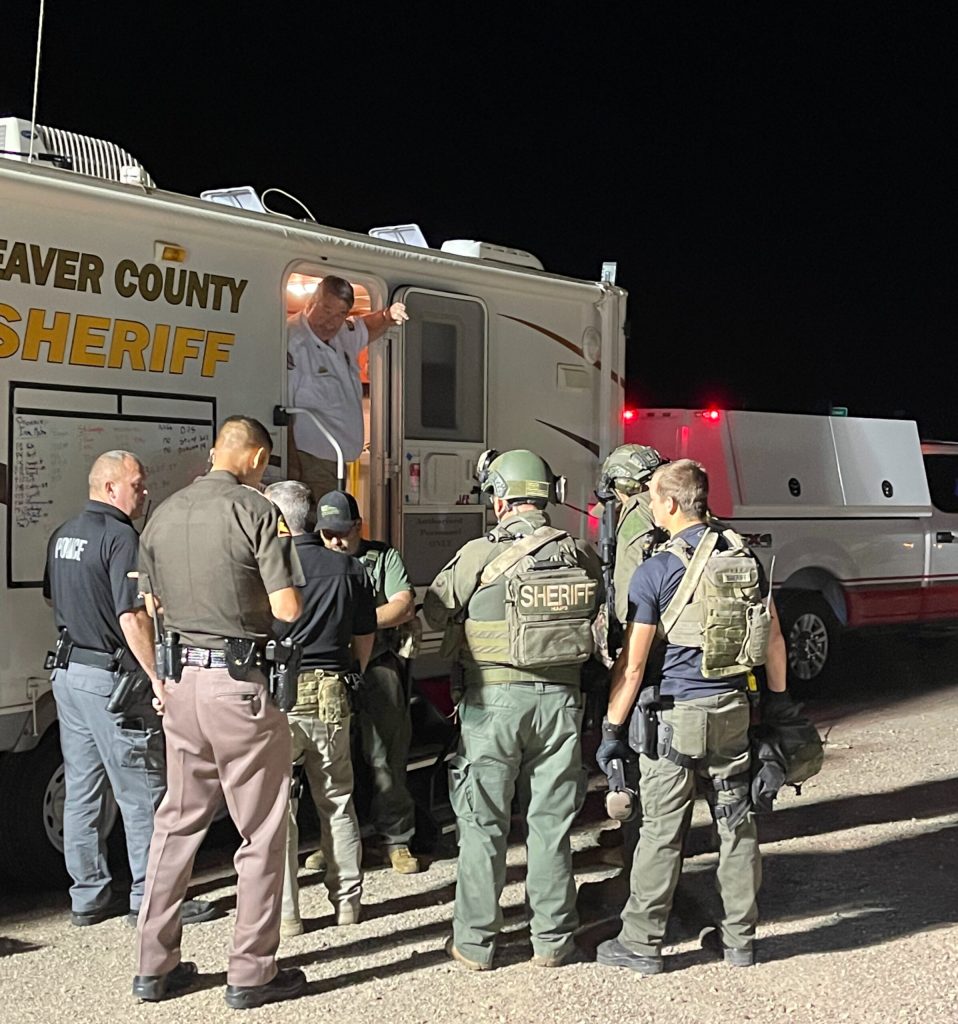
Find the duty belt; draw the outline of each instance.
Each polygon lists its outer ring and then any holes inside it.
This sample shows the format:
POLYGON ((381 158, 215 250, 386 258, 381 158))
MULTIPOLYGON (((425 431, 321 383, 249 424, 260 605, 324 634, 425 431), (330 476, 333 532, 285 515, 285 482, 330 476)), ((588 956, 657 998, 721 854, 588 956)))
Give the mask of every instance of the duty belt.
POLYGON ((69 656, 69 664, 76 664, 103 669, 113 673, 119 667, 118 662, 114 654, 90 649, 81 648, 74 646, 69 656))
POLYGON ((183 645, 181 649, 182 655, 182 663, 192 667, 222 669, 227 667, 225 651, 183 645))

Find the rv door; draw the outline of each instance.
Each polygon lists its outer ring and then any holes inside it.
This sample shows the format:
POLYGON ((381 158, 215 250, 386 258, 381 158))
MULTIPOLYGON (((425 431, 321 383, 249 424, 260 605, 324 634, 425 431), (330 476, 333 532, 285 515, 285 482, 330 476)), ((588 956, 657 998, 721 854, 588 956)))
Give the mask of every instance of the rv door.
POLYGON ((391 519, 391 540, 401 551, 412 582, 418 589, 429 584, 445 563, 467 541, 481 535, 485 527, 485 505, 479 501, 474 473, 479 456, 486 447, 488 314, 481 299, 406 286, 395 293, 392 300, 405 302, 410 319, 394 334, 387 366, 391 366, 389 432, 392 442, 387 441, 391 519))

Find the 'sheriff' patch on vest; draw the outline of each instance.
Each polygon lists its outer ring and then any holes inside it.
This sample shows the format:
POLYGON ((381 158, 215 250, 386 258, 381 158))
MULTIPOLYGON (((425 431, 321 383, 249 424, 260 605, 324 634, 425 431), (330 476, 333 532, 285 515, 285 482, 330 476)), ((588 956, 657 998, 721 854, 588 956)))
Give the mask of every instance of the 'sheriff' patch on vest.
POLYGON ((579 564, 575 543, 565 531, 543 526, 511 545, 484 568, 479 583, 480 587, 492 586, 505 579, 505 620, 498 622, 465 620, 465 632, 472 657, 479 662, 488 661, 527 670, 576 665, 586 661, 593 651, 592 622, 596 613, 598 585, 579 564), (555 543, 556 554, 546 561, 534 558, 547 545, 555 543))

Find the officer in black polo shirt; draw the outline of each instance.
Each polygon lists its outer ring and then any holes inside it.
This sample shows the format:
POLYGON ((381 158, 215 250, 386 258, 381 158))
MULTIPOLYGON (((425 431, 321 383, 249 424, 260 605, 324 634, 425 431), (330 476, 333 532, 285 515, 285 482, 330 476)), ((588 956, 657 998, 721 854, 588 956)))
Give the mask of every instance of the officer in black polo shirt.
MULTIPOLYGON (((321 822, 321 847, 327 867, 325 883, 340 926, 359 922, 362 885, 360 835, 352 797, 353 779, 350 744, 349 674, 365 669, 376 635, 376 607, 372 588, 363 566, 351 556, 327 549, 318 535, 304 533, 313 502, 309 487, 299 481, 286 481, 270 485, 265 494, 279 507, 291 531, 306 581, 303 592, 304 615, 290 627, 277 623, 277 631, 304 645, 302 669, 298 682, 298 702, 289 715, 293 760, 302 763, 321 822)), ((288 819, 287 866, 281 932, 285 937, 303 932, 298 901, 297 871, 298 865, 297 788, 295 784, 288 819)))
MULTIPOLYGON (((132 878, 128 921, 134 925, 142 897, 155 811, 165 791, 164 741, 158 717, 151 704, 151 684, 158 686, 154 672, 152 629, 135 581, 127 575, 137 567, 138 537, 130 518, 140 515, 147 494, 145 470, 135 454, 117 450, 98 456, 89 473, 89 501, 80 515, 62 525, 49 540, 43 595, 53 605, 56 624, 61 633, 53 684, 65 770, 64 849, 67 869, 71 877, 72 924, 81 926, 94 924, 123 910, 111 897, 111 878, 106 855, 105 806, 110 786, 122 815, 132 878), (132 704, 122 712, 107 712, 107 705, 120 673, 137 669, 145 675, 132 704)), ((183 905, 183 921, 205 920, 214 913, 209 904, 191 900, 183 905)))

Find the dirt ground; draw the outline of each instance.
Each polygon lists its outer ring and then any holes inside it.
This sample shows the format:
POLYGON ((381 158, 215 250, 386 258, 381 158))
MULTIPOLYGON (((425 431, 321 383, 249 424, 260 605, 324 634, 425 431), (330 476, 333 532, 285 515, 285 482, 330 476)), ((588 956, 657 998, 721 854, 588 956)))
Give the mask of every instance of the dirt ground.
MULTIPOLYGON (((922 634, 857 638, 846 646, 842 688, 807 705, 828 742, 825 768, 798 796, 789 791, 761 824, 764 875, 759 963, 749 970, 728 968, 699 946, 698 929, 717 914, 707 809, 697 806, 683 882, 682 916, 674 919, 667 973, 648 979, 588 962, 552 971, 533 967, 523 906, 524 849, 518 842, 510 848, 508 882, 503 898, 507 923, 493 972, 473 975, 448 961, 441 946, 449 932, 455 876, 455 844, 447 836, 421 875, 401 877, 379 866, 366 878, 367 917, 358 926, 335 928, 323 887, 304 876, 303 906, 308 932, 281 945, 282 965, 303 967, 310 983, 306 998, 249 1012, 255 1021, 419 1022, 639 1021, 654 1024, 766 1022, 958 1022, 958 721, 958 637, 922 634)), ((234 1017, 221 998, 236 889, 229 847, 206 849, 191 894, 215 900, 224 917, 186 930, 182 950, 204 973, 197 990, 165 1004, 139 1004, 130 996, 134 935, 121 919, 81 929, 71 927, 64 892, 0 892, 0 1020, 7 1024, 66 1021, 213 1022, 234 1017)), ((623 898, 596 779, 573 839, 584 949, 593 956, 596 942, 617 932, 616 915, 623 898)))

